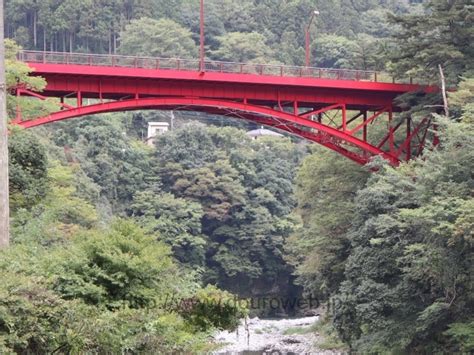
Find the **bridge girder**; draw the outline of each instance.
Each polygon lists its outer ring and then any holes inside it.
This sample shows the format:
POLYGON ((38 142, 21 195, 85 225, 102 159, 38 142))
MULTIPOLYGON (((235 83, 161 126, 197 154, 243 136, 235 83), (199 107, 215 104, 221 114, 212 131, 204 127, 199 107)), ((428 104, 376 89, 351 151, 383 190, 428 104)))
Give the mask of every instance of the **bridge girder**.
MULTIPOLYGON (((76 107, 62 103, 62 109, 49 115, 31 120, 23 121, 18 116, 14 123, 24 128, 31 128, 51 123, 78 117, 110 112, 154 109, 200 111, 242 119, 278 129, 322 145, 337 152, 359 164, 366 164, 375 156, 381 156, 395 166, 400 163, 402 153, 407 150, 410 141, 420 133, 420 125, 413 131, 396 151, 393 144, 395 130, 391 130, 378 146, 372 144, 367 141, 367 126, 385 113, 391 113, 390 108, 385 107, 378 111, 368 118, 367 111, 360 112, 351 119, 347 120, 347 111, 343 104, 330 105, 325 109, 315 111, 316 115, 299 114, 299 111, 293 112, 241 102, 200 98, 168 97, 170 98, 138 98, 116 101, 100 102, 84 106, 79 99, 76 107), (321 117, 336 109, 342 110, 342 126, 331 118, 325 123, 321 117), (347 125, 362 116, 363 122, 350 130, 347 125), (388 152, 381 149, 387 140, 391 142, 391 148, 388 152), (360 138, 355 135, 360 131, 365 132, 360 138)), ((41 98, 41 95, 33 93, 35 97, 41 98)))
POLYGON ((72 118, 108 112, 149 109, 174 110, 192 110, 235 117, 272 127, 323 145, 361 164, 366 164, 373 156, 381 156, 395 166, 421 153, 430 130, 431 121, 427 119, 415 123, 411 118, 395 115, 402 110, 392 102, 399 94, 420 90, 431 92, 438 88, 418 85, 379 82, 375 72, 314 68, 216 62, 205 63, 213 70, 204 72, 193 70, 193 60, 168 59, 164 69, 163 59, 99 55, 23 51, 19 56, 33 68, 33 75, 43 76, 48 83, 43 93, 32 92, 19 86, 16 91, 17 96, 29 96, 43 100, 51 97, 60 99, 59 111, 29 120, 23 120, 21 110, 17 109, 17 116, 13 123, 28 128, 72 118))

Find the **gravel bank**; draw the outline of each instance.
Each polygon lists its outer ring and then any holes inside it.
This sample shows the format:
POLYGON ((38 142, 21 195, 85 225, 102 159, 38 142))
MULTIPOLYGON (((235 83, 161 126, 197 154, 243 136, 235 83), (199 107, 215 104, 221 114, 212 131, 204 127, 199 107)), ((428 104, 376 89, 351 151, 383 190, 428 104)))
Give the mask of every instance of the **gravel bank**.
POLYGON ((319 316, 291 319, 275 319, 277 320, 253 318, 247 321, 247 326, 243 320, 236 332, 230 333, 226 331, 220 332, 215 335, 215 341, 225 345, 213 354, 220 354, 218 355, 231 354, 241 354, 249 352, 257 354, 269 353, 282 354, 316 354, 333 355, 338 353, 331 351, 326 351, 315 348, 315 344, 321 339, 318 335, 312 332, 304 334, 284 334, 296 328, 307 328, 319 320, 319 316))

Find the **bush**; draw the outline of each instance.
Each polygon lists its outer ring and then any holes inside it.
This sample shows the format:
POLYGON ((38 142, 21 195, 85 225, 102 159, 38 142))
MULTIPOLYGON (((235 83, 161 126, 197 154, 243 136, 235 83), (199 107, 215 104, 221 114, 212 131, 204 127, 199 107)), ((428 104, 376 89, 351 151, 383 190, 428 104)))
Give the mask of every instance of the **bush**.
POLYGON ((161 306, 159 301, 171 293, 179 299, 197 299, 204 300, 231 299, 231 295, 212 287, 196 293, 197 285, 192 276, 185 275, 170 256, 170 247, 156 241, 156 236, 148 236, 132 222, 119 220, 109 230, 80 232, 63 243, 47 247, 30 242, 26 245, 19 244, 0 252, 0 354, 21 353, 123 353, 130 354, 164 352, 204 352, 209 350, 208 334, 215 328, 234 328, 242 314, 236 307, 219 307, 211 305, 180 313, 161 306))
POLYGON ((0 275, 2 282, 0 289, 0 353, 50 353, 55 351, 68 352, 72 350, 82 348, 85 340, 77 330, 81 328, 80 323, 85 323, 87 318, 87 311, 85 305, 75 301, 65 301, 48 289, 44 279, 40 277, 34 277, 1 271, 0 275))
POLYGON ((207 286, 206 288, 198 290, 195 296, 192 298, 184 300, 180 303, 179 311, 187 322, 200 331, 206 331, 214 328, 221 329, 234 330, 238 327, 240 320, 247 315, 247 309, 241 305, 238 299, 233 295, 225 291, 220 290, 213 286, 207 286))
POLYGON ((176 288, 180 283, 179 270, 170 257, 170 248, 161 243, 157 242, 156 238, 144 235, 144 231, 129 221, 118 221, 112 227, 110 231, 103 232, 97 231, 87 232, 76 237, 73 244, 69 249, 57 248, 54 252, 53 262, 45 267, 49 273, 53 275, 52 284, 53 289, 65 299, 81 299, 88 304, 106 307, 111 310, 123 307, 137 308, 152 307, 156 304, 158 298, 170 289, 176 288))

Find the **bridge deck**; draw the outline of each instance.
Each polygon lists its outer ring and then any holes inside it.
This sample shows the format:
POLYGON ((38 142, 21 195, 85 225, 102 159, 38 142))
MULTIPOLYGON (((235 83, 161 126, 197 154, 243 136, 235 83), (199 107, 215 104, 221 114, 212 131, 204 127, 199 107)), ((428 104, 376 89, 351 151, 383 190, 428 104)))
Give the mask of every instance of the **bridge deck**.
POLYGON ((316 108, 333 103, 345 103, 349 109, 376 108, 391 104, 395 97, 404 93, 419 90, 424 86, 404 83, 380 82, 384 77, 373 71, 317 68, 255 64, 233 63, 214 61, 205 61, 205 72, 199 71, 199 60, 171 59, 107 55, 25 51, 21 51, 18 58, 34 68, 34 73, 46 78, 48 86, 43 95, 52 97, 66 96, 73 92, 81 92, 82 97, 119 100, 128 97, 169 96, 201 97, 237 100, 242 100, 256 104, 284 106, 295 101, 299 102, 301 106, 316 108))
MULTIPOLYGON (((24 62, 39 63, 98 66, 106 66, 128 68, 152 69, 189 71, 200 71, 200 60, 192 59, 165 58, 111 55, 53 52, 31 51, 24 50, 19 53, 19 59, 24 62)), ((338 69, 293 66, 247 63, 241 63, 217 61, 204 61, 205 72, 244 74, 265 75, 287 77, 303 77, 327 79, 364 81, 377 82, 393 82, 393 80, 386 75, 382 75, 376 71, 364 70, 338 69)))

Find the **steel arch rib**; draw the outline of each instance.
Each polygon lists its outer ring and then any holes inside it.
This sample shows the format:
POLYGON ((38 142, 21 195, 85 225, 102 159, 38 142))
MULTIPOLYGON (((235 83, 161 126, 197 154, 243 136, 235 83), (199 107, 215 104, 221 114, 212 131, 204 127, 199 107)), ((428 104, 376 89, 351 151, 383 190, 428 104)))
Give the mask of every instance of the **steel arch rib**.
MULTIPOLYGON (((225 113, 229 110, 233 110, 244 113, 260 115, 276 118, 288 124, 294 124, 313 129, 326 134, 337 139, 351 144, 359 148, 373 156, 379 155, 386 159, 393 165, 398 165, 400 161, 395 157, 368 143, 361 140, 356 137, 315 121, 312 121, 290 113, 275 110, 271 108, 238 102, 200 98, 184 98, 180 97, 174 98, 155 98, 142 98, 118 101, 114 101, 84 106, 56 112, 47 116, 27 121, 17 122, 18 125, 26 128, 30 128, 50 123, 83 116, 111 112, 137 110, 148 109, 190 107, 211 108, 225 113)), ((315 135, 297 128, 293 130, 283 127, 276 127, 326 146, 331 149, 336 151, 361 164, 364 161, 355 158, 355 154, 340 147, 332 143, 325 143, 315 135)), ((278 125, 267 123, 260 123, 274 126, 278 125)))

